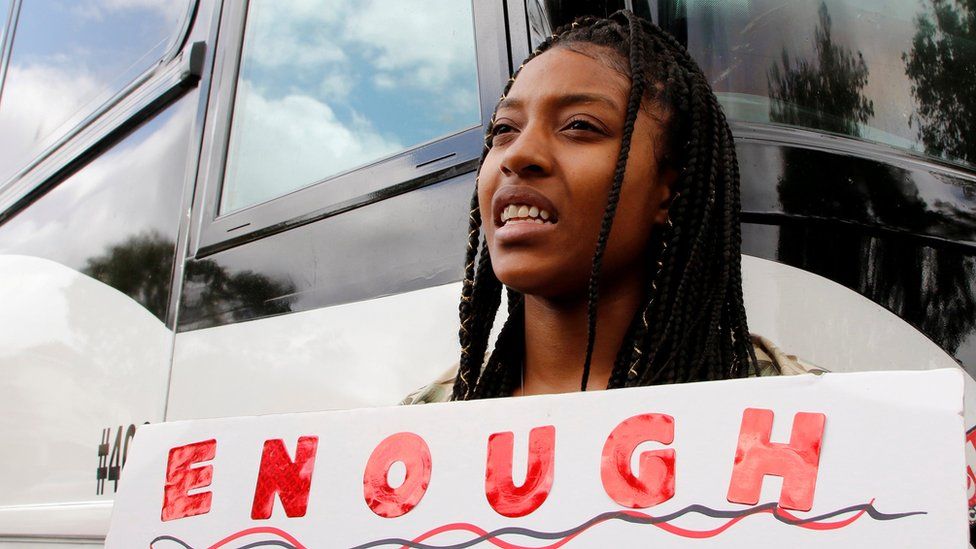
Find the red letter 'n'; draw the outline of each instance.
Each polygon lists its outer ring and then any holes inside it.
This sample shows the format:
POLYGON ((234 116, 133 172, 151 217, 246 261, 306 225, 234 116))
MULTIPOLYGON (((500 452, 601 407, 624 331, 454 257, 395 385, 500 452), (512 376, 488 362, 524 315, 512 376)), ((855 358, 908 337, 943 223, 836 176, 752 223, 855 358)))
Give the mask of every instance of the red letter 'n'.
POLYGON ((267 440, 264 445, 251 513, 251 519, 267 519, 271 517, 274 501, 274 494, 278 494, 286 515, 290 517, 300 517, 306 514, 308 499, 317 447, 318 437, 314 436, 299 437, 294 462, 290 459, 282 439, 267 440))
POLYGON ((190 495, 189 490, 205 487, 212 483, 213 469, 211 465, 193 468, 191 466, 200 462, 212 460, 215 456, 216 440, 212 439, 171 449, 168 457, 161 521, 167 521, 209 513, 211 506, 212 492, 203 492, 190 495))
POLYGON ((758 502, 764 475, 782 476, 783 482, 779 503, 784 508, 808 512, 812 507, 825 421, 825 415, 820 413, 797 413, 794 418, 792 433, 788 444, 770 442, 774 414, 770 409, 749 409, 744 410, 728 495, 729 502, 753 505, 758 502))

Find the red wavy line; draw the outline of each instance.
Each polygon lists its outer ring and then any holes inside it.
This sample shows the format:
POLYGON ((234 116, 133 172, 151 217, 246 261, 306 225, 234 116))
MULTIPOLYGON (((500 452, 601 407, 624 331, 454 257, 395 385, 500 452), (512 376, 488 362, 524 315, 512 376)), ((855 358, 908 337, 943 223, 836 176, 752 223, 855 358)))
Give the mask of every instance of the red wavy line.
POLYGON ((272 527, 255 527, 240 531, 221 540, 210 546, 208 549, 217 549, 235 540, 248 535, 255 534, 271 534, 276 535, 284 539, 293 545, 297 549, 308 549, 290 534, 280 529, 272 527))
MULTIPOLYGON (((717 536, 741 520, 754 514, 773 513, 797 521, 803 520, 780 507, 773 509, 765 509, 746 515, 740 515, 715 528, 708 530, 691 530, 664 522, 651 524, 669 533, 687 538, 702 539, 717 536)), ((292 544, 297 549, 308 549, 294 537, 281 529, 271 527, 253 527, 231 534, 212 545, 207 549, 219 549, 233 541, 252 534, 270 534, 278 536, 292 544)), ((540 546, 526 546, 508 542, 495 537, 489 537, 485 540, 501 549, 557 549, 591 528, 611 518, 607 517, 548 545, 540 546)), ((490 535, 487 531, 473 524, 460 522, 441 525, 411 540, 415 543, 420 543, 430 538, 446 532, 457 531, 466 531, 480 537, 490 535)), ((866 512, 866 508, 845 519, 833 522, 809 522, 793 525, 812 530, 832 530, 845 527, 859 519, 866 512)), ((623 513, 635 518, 652 520, 656 518, 643 512, 630 510, 623 513)), ((400 549, 408 549, 407 545, 400 549)))
MULTIPOLYGON (((460 522, 462 523, 450 523, 431 530, 411 540, 415 543, 419 543, 429 538, 445 532, 454 531, 466 531, 474 534, 479 537, 488 535, 488 532, 473 524, 460 522)), ((505 549, 523 549, 522 546, 515 545, 493 537, 488 537, 487 541, 500 548, 505 549)), ((409 546, 402 546, 401 549, 410 549, 409 546)))
MULTIPOLYGON (((814 530, 831 530, 844 527, 852 523, 859 518, 866 512, 867 508, 862 509, 850 518, 830 523, 824 522, 812 522, 795 525, 797 526, 814 530)), ((777 513, 790 519, 795 520, 802 520, 783 509, 778 509, 777 513)), ((872 498, 868 504, 873 506, 874 499, 872 498)))
MULTIPOLYGON (((688 538, 699 539, 711 538, 720 534, 741 520, 753 514, 770 513, 776 513, 787 518, 798 521, 802 519, 782 509, 767 509, 748 515, 742 515, 729 520, 725 524, 710 530, 692 530, 673 525, 666 522, 660 523, 652 523, 652 525, 672 534, 688 538)), ((485 540, 502 549, 558 549, 587 530, 609 519, 597 522, 551 544, 542 546, 527 546, 511 543, 492 537, 485 540)), ((468 523, 454 523, 441 526, 425 533, 410 541, 418 543, 442 533, 452 531, 466 531, 479 536, 485 536, 489 533, 478 526, 468 523)), ((861 517, 867 510, 863 509, 846 519, 833 522, 810 522, 794 525, 803 528, 814 530, 833 530, 847 526, 861 517)), ((636 518, 651 519, 656 517, 637 511, 623 511, 628 515, 636 518)), ((402 546, 401 549, 409 549, 409 546, 402 546)))
MULTIPOLYGON (((485 540, 501 549, 558 549, 593 526, 604 521, 600 521, 549 545, 541 546, 524 546, 510 543, 495 537, 490 537, 485 540)), ((450 531, 466 531, 474 534, 478 536, 487 536, 488 532, 478 526, 468 523, 452 523, 431 530, 410 541, 418 543, 442 533, 450 531)), ((410 549, 409 546, 404 545, 400 549, 410 549)))

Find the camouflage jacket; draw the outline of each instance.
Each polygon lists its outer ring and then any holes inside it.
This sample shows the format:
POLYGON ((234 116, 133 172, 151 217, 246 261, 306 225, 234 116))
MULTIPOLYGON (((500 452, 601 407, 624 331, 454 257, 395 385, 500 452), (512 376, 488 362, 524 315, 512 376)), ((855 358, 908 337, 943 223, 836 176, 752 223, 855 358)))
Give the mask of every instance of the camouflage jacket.
MULTIPOLYGON (((822 373, 826 371, 805 362, 793 355, 785 354, 767 338, 753 334, 752 337, 759 368, 758 377, 777 375, 793 375, 807 373, 822 373)), ((413 392, 400 402, 401 405, 408 405, 450 401, 458 366, 456 363, 433 382, 413 392)))

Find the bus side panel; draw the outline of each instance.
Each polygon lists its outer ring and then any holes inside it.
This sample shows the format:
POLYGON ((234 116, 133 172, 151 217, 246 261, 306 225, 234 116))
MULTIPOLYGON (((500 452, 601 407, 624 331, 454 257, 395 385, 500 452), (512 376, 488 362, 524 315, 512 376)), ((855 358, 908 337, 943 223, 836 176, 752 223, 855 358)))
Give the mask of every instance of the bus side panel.
POLYGON ((188 147, 198 94, 192 92, 143 125, 0 226, 0 396, 0 431, 6 435, 0 458, 0 535, 43 535, 104 536, 111 502, 128 447, 139 424, 163 420, 173 334, 166 322, 171 291, 188 147))
POLYGON ((469 195, 475 184, 472 172, 423 188, 187 263, 174 355, 168 420, 393 404, 450 367, 458 357, 457 288, 442 286, 461 279, 469 195))
MULTIPOLYGON (((743 190, 743 253, 777 261, 823 276, 864 296, 899 316, 955 358, 972 376, 976 370, 976 180, 971 175, 910 157, 886 158, 845 154, 744 138, 737 145, 743 190)), ((845 303, 834 303, 835 316, 843 315, 845 303)), ((798 318, 808 312, 796 311, 798 318)))

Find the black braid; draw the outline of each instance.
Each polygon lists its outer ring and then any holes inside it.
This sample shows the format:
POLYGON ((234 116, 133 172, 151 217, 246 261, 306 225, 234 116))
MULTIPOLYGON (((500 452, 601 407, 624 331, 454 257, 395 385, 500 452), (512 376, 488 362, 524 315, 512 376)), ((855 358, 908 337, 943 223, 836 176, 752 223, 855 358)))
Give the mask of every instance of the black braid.
POLYGON ((461 355, 459 363, 459 373, 455 381, 453 392, 453 399, 466 398, 477 377, 471 378, 470 365, 471 360, 470 347, 472 339, 471 334, 473 327, 472 303, 474 284, 475 261, 478 251, 478 241, 481 223, 480 210, 476 192, 471 201, 471 208, 469 212, 469 228, 461 300, 459 306, 460 325, 459 334, 459 340, 461 347, 461 355))
POLYGON ((587 331, 588 337, 581 382, 581 392, 586 390, 596 334, 597 306, 599 299, 599 285, 602 260, 615 216, 628 159, 633 131, 643 98, 644 83, 643 64, 643 48, 639 42, 642 35, 638 30, 640 21, 632 14, 627 15, 632 44, 630 50, 630 64, 632 72, 630 97, 629 97, 619 155, 608 197, 597 243, 592 262, 591 273, 588 284, 587 331))
MULTIPOLYGON (((658 151, 639 151, 643 154, 659 154, 659 164, 680 171, 673 185, 669 227, 658 227, 651 236, 644 301, 636 312, 617 355, 608 387, 617 387, 739 377, 754 373, 756 363, 742 300, 739 213, 739 175, 732 137, 727 121, 700 68, 679 42, 651 23, 622 10, 605 20, 586 16, 558 29, 531 54, 525 63, 555 46, 590 55, 596 45, 616 54, 604 62, 623 65, 631 80, 623 137, 595 249, 587 291, 587 344, 580 389, 586 389, 596 335, 602 261, 618 204, 638 112, 644 104, 663 114, 665 140, 658 151)), ((509 315, 491 355, 485 360, 490 330, 498 309, 502 285, 494 274, 486 246, 478 250, 481 226, 477 190, 473 197, 460 311, 462 352, 459 373, 454 385, 454 399, 486 398, 511 395, 521 375, 524 357, 524 300, 518 292, 508 289, 509 315)), ((490 148, 494 117, 489 127, 482 161, 490 148)), ((521 66, 505 87, 503 99, 519 74, 521 66)))

